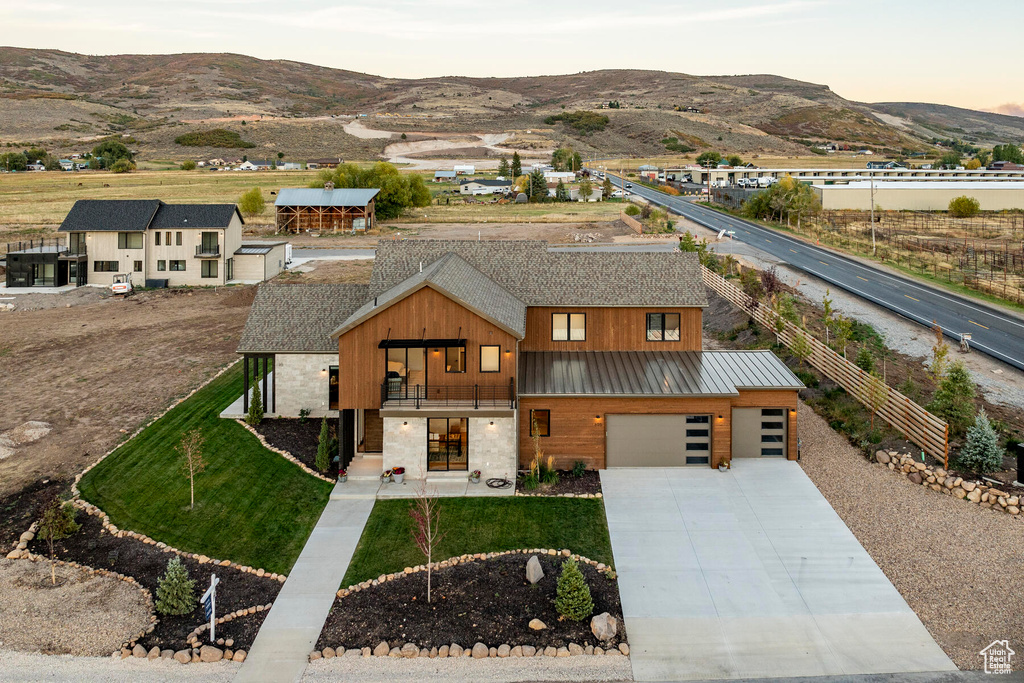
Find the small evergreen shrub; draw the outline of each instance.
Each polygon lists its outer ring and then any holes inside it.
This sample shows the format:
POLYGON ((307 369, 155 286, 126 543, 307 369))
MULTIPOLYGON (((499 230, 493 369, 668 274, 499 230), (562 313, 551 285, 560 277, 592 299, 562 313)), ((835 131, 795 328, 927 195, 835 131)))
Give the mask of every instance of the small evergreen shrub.
POLYGON ((558 613, 569 620, 579 622, 591 616, 594 610, 594 606, 589 587, 575 560, 567 558, 562 565, 562 570, 557 583, 555 606, 558 613))
POLYGON ((582 477, 587 469, 586 462, 581 460, 578 460, 574 462, 572 470, 572 476, 577 479, 582 477))
POLYGON ((194 593, 195 581, 190 578, 187 569, 181 562, 180 558, 175 556, 168 562, 166 571, 159 579, 156 595, 156 610, 162 614, 179 616, 190 614, 196 610, 197 601, 194 593))
POLYGON ((264 417, 264 410, 261 395, 258 389, 258 383, 252 387, 248 414, 245 421, 251 426, 255 426, 260 424, 264 417))
POLYGON ((974 417, 974 400, 976 393, 975 385, 962 361, 956 361, 950 365, 931 401, 926 408, 949 423, 951 435, 956 436, 964 434, 974 417))
POLYGON ((322 421, 315 461, 315 465, 318 471, 322 473, 328 471, 330 460, 330 445, 331 439, 329 430, 328 419, 324 415, 322 421))
POLYGON ((855 364, 860 368, 869 374, 873 372, 875 363, 873 355, 866 345, 862 345, 858 351, 855 360, 855 364))
POLYGON ((980 410, 973 424, 967 431, 966 441, 957 458, 958 464, 963 468, 979 474, 984 474, 1001 469, 1005 450, 999 445, 999 437, 995 429, 990 422, 984 410, 980 410))

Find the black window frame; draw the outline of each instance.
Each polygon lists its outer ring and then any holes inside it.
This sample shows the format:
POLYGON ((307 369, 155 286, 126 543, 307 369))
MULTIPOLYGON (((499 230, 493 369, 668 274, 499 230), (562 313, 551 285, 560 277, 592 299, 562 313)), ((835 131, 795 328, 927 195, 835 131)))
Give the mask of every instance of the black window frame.
POLYGON ((144 249, 144 234, 138 232, 120 231, 117 233, 118 245, 118 250, 129 250, 144 249), (131 246, 129 243, 129 237, 136 236, 139 238, 139 242, 138 246, 131 246))
POLYGON ((553 312, 551 315, 551 341, 564 342, 585 342, 587 334, 586 312, 553 312), (583 335, 582 339, 572 339, 572 316, 581 316, 583 319, 583 335), (565 321, 566 339, 557 339, 555 336, 555 320, 556 316, 565 316, 565 321))
POLYGON ((479 363, 480 373, 492 374, 501 372, 501 345, 480 345, 479 350, 479 363), (492 348, 497 349, 497 368, 494 370, 485 370, 483 364, 483 354, 485 348, 492 348))
POLYGON ((161 246, 161 233, 158 229, 154 234, 155 234, 155 239, 154 246, 161 246))
POLYGON ((339 404, 340 398, 339 394, 340 384, 340 370, 338 365, 330 365, 328 371, 328 410, 339 410, 339 404))
POLYGON ((681 341, 681 314, 677 312, 650 312, 646 314, 646 341, 651 342, 677 342, 681 341), (675 329, 679 336, 679 339, 666 339, 666 332, 669 328, 666 322, 669 316, 675 316, 677 324, 675 329), (659 331, 652 326, 652 318, 656 316, 660 316, 660 339, 655 339, 651 337, 652 331, 659 331))
MULTIPOLYGON (((547 417, 545 424, 545 431, 536 435, 540 437, 550 437, 550 431, 551 422, 550 413, 550 409, 531 409, 529 412, 529 433, 530 437, 534 437, 535 413, 545 413, 547 417)), ((540 426, 538 423, 538 431, 540 426)))
POLYGON ((168 261, 168 267, 169 271, 174 272, 186 272, 186 261, 183 259, 173 259, 168 261), (175 267, 175 264, 180 264, 180 268, 175 267))
POLYGON ((210 279, 219 278, 219 270, 218 261, 216 260, 207 259, 201 261, 201 278, 210 279))
POLYGON ((467 364, 467 356, 465 346, 456 346, 452 347, 445 347, 445 356, 444 360, 445 368, 445 373, 456 374, 464 374, 468 371, 467 364), (454 370, 450 369, 449 357, 448 353, 454 350, 457 350, 461 352, 461 370, 454 370))
POLYGON ((93 261, 93 271, 97 273, 104 272, 111 272, 115 273, 119 272, 119 261, 93 261))
POLYGON ((163 272, 167 270, 167 260, 161 259, 156 261, 156 271, 163 272))
POLYGON ((143 269, 143 260, 134 260, 133 265, 133 272, 141 273, 143 269))

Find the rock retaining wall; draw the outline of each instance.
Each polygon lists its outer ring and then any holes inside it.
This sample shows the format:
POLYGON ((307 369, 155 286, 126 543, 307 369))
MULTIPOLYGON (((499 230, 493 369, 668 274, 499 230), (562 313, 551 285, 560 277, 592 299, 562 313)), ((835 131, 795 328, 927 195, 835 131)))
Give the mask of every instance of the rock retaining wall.
POLYGON ((934 491, 948 495, 977 504, 983 508, 999 511, 1020 518, 1021 514, 1022 497, 1018 494, 1010 493, 984 482, 967 480, 951 474, 939 467, 932 467, 914 459, 911 455, 890 451, 877 450, 874 457, 875 461, 891 470, 899 472, 914 484, 925 486, 934 491))

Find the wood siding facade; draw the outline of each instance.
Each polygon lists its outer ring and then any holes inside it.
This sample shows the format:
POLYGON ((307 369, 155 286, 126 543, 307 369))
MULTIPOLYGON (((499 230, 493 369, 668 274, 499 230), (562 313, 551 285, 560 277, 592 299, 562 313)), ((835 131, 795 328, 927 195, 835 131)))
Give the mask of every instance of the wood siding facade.
POLYGON ((429 347, 426 354, 427 384, 466 387, 479 386, 508 386, 516 373, 516 337, 434 290, 427 287, 392 305, 339 337, 339 406, 343 409, 381 409, 380 387, 386 375, 386 350, 377 348, 381 340, 389 339, 466 339, 466 370, 463 374, 445 372, 445 348, 429 347), (500 372, 480 372, 480 349, 482 345, 499 345, 500 372))
POLYGON ((698 307, 655 307, 651 308, 601 307, 530 307, 527 310, 526 335, 520 345, 521 351, 698 351, 702 349, 702 309, 698 307), (584 313, 586 317, 586 341, 552 341, 552 317, 553 313, 584 313), (680 341, 646 341, 647 313, 680 313, 680 341))
POLYGON ((711 466, 715 467, 731 457, 731 423, 732 407, 785 408, 787 417, 787 457, 792 460, 797 459, 796 391, 761 390, 757 391, 740 391, 739 396, 714 398, 638 398, 578 397, 522 398, 519 403, 519 462, 521 468, 527 468, 534 457, 534 442, 530 434, 530 410, 550 410, 550 436, 540 438, 540 447, 545 457, 552 456, 558 469, 570 469, 575 461, 583 460, 589 468, 601 469, 605 468, 607 414, 682 414, 711 415, 711 466))

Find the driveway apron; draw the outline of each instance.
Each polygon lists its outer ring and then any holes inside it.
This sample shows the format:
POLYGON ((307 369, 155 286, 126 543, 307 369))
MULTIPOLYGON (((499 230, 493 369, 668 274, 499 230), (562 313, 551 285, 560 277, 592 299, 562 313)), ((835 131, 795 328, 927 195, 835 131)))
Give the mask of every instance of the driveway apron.
POLYGON ((955 671, 955 666, 797 463, 788 460, 735 460, 729 472, 700 468, 612 469, 600 473, 634 675, 637 681, 687 680, 955 671))

